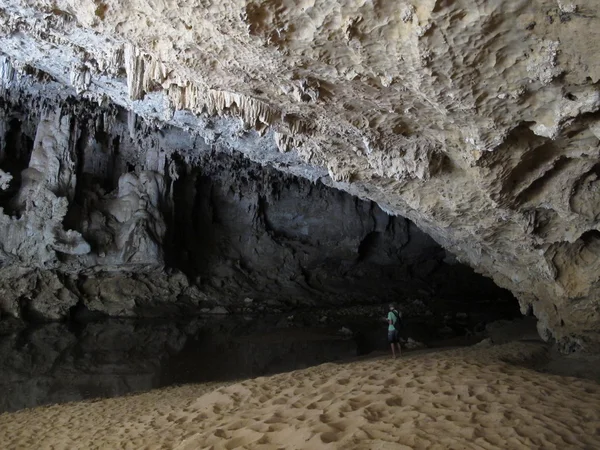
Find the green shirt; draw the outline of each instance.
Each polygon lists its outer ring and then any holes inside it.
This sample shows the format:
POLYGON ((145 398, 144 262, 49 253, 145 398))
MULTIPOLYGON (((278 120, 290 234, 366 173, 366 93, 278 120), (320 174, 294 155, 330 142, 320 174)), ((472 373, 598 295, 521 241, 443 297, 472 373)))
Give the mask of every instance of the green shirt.
POLYGON ((391 321, 391 324, 389 324, 388 329, 388 331, 392 331, 396 330, 395 325, 398 319, 398 316, 400 316, 400 313, 397 312, 397 310, 395 315, 394 312, 390 311, 387 317, 388 321, 391 321))

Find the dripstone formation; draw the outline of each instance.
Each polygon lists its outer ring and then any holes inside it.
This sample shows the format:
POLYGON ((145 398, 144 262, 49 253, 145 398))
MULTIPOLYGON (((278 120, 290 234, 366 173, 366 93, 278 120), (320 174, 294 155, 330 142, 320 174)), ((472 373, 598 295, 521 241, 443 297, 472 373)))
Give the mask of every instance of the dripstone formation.
POLYGON ((389 216, 373 202, 362 201, 344 192, 248 161, 236 152, 215 149, 199 137, 175 127, 154 128, 116 105, 101 106, 56 94, 42 100, 16 90, 4 97, 0 118, 4 133, 0 166, 6 180, 0 201, 1 291, 0 310, 4 316, 32 320, 57 320, 77 316, 171 317, 190 312, 258 311, 268 313, 298 308, 364 305, 393 301, 407 304, 419 299, 460 298, 460 307, 439 308, 419 302, 421 313, 485 310, 487 301, 496 301, 498 312, 514 299, 460 265, 443 263, 450 258, 439 245, 407 219, 389 216))
MULTIPOLYGON (((180 170, 196 153, 179 160, 160 153, 173 145, 143 147, 138 141, 170 139, 158 130, 168 124, 186 132, 212 152, 239 152, 258 164, 330 186, 379 204, 370 215, 377 218, 380 211, 408 218, 451 253, 517 296, 523 313, 536 315, 541 337, 555 340, 563 350, 597 351, 600 340, 600 253, 598 169, 600 153, 599 20, 595 1, 536 0, 390 2, 386 1, 171 1, 33 1, 7 0, 0 9, 0 74, 6 95, 38 99, 75 95, 105 106, 112 102, 131 112, 118 123, 129 122, 131 145, 119 137, 117 156, 107 159, 112 164, 135 164, 128 151, 144 162, 127 171, 103 168, 97 157, 71 158, 73 166, 61 162, 75 122, 53 106, 41 108, 30 161, 22 175, 6 167, 0 181, 7 190, 19 189, 4 207, 4 260, 26 261, 26 266, 81 274, 96 270, 140 273, 181 256, 165 253, 164 239, 181 239, 169 232, 172 222, 182 221, 182 211, 169 217, 156 215, 174 201, 174 183, 193 183, 180 170), (84 188, 76 173, 105 173, 104 186, 84 188), (97 193, 93 200, 68 207, 85 190, 97 193), (24 245, 18 243, 28 233, 37 236, 24 245), (141 121, 148 135, 139 137, 141 121), (73 220, 77 227, 62 226, 73 220)), ((98 148, 116 148, 114 133, 88 139, 88 155, 96 155, 92 147, 107 138, 98 148)), ((186 299, 197 298, 188 276, 172 293, 186 299)), ((52 296, 68 298, 62 278, 52 296)), ((223 280, 244 267, 218 272, 223 280)), ((266 208, 262 199, 255 204, 258 218, 266 208)), ((18 264, 6 263, 4 270, 15 271, 18 264)), ((380 234, 381 224, 375 218, 373 231, 380 234)), ((23 163, 18 157, 10 157, 14 166, 23 163)), ((180 277, 160 269, 164 277, 180 277)), ((277 225, 264 225, 276 234, 277 225)))

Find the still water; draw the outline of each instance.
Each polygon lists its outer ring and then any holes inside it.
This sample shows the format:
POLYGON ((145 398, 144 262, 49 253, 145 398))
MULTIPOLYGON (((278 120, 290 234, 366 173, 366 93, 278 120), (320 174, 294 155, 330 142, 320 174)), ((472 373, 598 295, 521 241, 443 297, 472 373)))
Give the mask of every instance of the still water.
POLYGON ((75 325, 51 323, 14 331, 0 336, 0 412, 11 411, 51 403, 59 403, 99 397, 113 397, 175 384, 231 380, 265 375, 302 368, 330 361, 356 356, 359 352, 356 340, 340 333, 335 328, 303 329, 286 327, 278 317, 218 317, 212 316, 177 322, 114 319, 75 325))

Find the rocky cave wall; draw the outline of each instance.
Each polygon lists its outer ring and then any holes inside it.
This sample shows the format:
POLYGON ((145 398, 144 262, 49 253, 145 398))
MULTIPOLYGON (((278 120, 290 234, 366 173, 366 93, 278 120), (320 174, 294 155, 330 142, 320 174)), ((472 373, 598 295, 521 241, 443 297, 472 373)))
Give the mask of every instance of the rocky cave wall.
POLYGON ((493 301, 495 311, 512 310, 513 297, 455 261, 439 245, 407 219, 389 216, 373 202, 360 200, 344 192, 249 161, 236 152, 217 152, 202 139, 175 127, 156 128, 141 121, 135 115, 113 105, 100 106, 68 96, 47 98, 14 90, 3 95, 0 112, 0 169, 5 180, 1 200, 1 223, 0 310, 4 316, 26 319, 61 319, 77 314, 101 313, 116 316, 174 316, 185 311, 214 311, 237 310, 273 312, 294 308, 379 304, 389 301, 398 302, 412 314, 483 310, 493 301))
POLYGON ((600 134, 598 125, 600 65, 598 61, 600 20, 596 0, 567 0, 337 1, 324 0, 300 3, 294 1, 116 0, 6 0, 0 10, 0 47, 4 56, 0 71, 4 85, 21 84, 24 74, 47 78, 101 103, 109 99, 146 119, 181 126, 199 134, 216 148, 236 149, 256 162, 327 184, 376 202, 386 211, 409 218, 456 256, 517 295, 523 313, 535 313, 542 338, 555 339, 564 350, 598 350, 600 342, 598 199, 596 184, 600 134))

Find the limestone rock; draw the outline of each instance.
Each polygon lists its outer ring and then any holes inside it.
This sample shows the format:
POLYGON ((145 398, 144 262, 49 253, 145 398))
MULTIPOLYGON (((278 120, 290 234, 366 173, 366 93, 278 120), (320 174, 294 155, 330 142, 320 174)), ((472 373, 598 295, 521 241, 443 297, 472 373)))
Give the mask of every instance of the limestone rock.
MULTIPOLYGON (((361 201, 335 189, 257 165, 225 151, 216 152, 189 133, 173 127, 164 127, 160 133, 110 104, 97 107, 88 102, 51 96, 42 98, 11 90, 0 115, 3 132, 0 165, 15 174, 0 201, 11 213, 3 240, 5 265, 0 271, 4 291, 1 311, 6 317, 48 319, 105 315, 139 317, 181 314, 193 310, 210 312, 212 308, 273 312, 304 305, 348 305, 414 298, 435 291, 444 297, 448 277, 444 270, 454 271, 440 262, 447 253, 406 219, 391 217, 372 202, 361 201)), ((465 276, 466 285, 476 279, 472 273, 465 276)), ((480 294, 462 292, 469 299, 480 294)))
MULTIPOLYGON (((142 0, 78 1, 6 0, 0 13, 0 78, 2 89, 40 91, 32 79, 71 86, 73 91, 101 103, 107 98, 132 111, 132 125, 138 120, 175 125, 199 134, 218 151, 239 150, 253 160, 313 180, 318 180, 378 203, 384 211, 409 218, 452 253, 518 296, 523 313, 532 312, 539 318, 541 335, 566 347, 594 350, 600 342, 600 318, 598 257, 599 231, 595 181, 600 160, 597 131, 600 25, 596 1, 514 1, 390 2, 318 1, 304 7, 290 0, 256 2, 227 0, 210 3, 168 0, 150 4, 142 0)), ((12 257, 53 267, 60 212, 51 226, 34 225, 47 244, 20 249, 4 244, 7 262, 12 257)), ((25 177, 31 186, 48 183, 50 192, 73 195, 69 163, 41 178, 33 171, 25 177)), ((160 237, 142 237, 134 230, 135 241, 153 253, 160 237)), ((80 254, 88 249, 75 234, 62 249, 80 254)), ((22 226, 6 215, 1 224, 15 236, 23 236, 22 226)), ((51 143, 51 136, 44 135, 40 150, 51 143)), ((62 208, 48 197, 44 204, 62 208)), ((131 257, 145 264, 149 259, 131 257)))
POLYGON ((67 288, 60 281, 55 274, 48 272, 41 272, 39 281, 37 281, 45 287, 41 291, 31 298, 28 307, 30 314, 34 314, 39 318, 54 320, 59 320, 65 317, 69 314, 69 309, 77 304, 79 300, 77 296, 67 288))
POLYGON ((410 350, 414 350, 424 348, 428 347, 427 346, 421 342, 416 341, 410 337, 406 339, 406 341, 402 340, 402 346, 407 349, 410 350))

